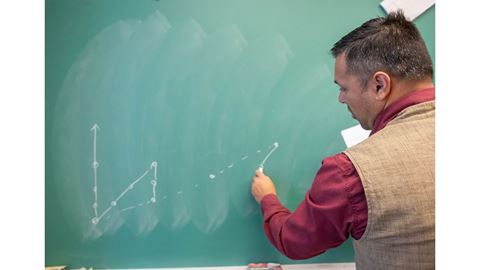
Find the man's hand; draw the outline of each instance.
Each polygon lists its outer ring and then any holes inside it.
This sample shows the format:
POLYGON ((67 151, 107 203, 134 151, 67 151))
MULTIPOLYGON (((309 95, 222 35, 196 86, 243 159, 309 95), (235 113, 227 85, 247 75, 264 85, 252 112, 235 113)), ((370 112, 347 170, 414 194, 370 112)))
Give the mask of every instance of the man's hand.
POLYGON ((251 191, 253 196, 258 203, 260 203, 264 196, 270 194, 275 194, 276 196, 276 190, 274 184, 270 178, 261 171, 257 170, 255 175, 252 180, 252 184, 251 191))

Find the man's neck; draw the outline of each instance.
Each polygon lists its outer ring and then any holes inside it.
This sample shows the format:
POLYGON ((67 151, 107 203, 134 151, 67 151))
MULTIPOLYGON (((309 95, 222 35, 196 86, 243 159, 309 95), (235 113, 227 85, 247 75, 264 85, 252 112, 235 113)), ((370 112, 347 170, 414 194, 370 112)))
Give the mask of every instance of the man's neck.
POLYGON ((432 78, 429 78, 421 81, 417 81, 393 80, 392 83, 392 88, 391 93, 385 106, 385 108, 387 107, 394 102, 398 100, 404 96, 418 90, 434 87, 434 85, 431 79, 432 78))

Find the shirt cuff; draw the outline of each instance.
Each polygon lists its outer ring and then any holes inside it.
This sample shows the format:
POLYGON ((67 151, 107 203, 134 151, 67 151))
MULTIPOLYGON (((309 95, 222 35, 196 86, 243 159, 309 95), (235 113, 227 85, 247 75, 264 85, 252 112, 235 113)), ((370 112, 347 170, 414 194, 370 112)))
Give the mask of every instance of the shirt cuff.
POLYGON ((282 213, 290 214, 290 211, 282 205, 278 198, 275 194, 268 194, 263 197, 261 201, 261 207, 264 220, 264 221, 268 221, 273 215, 279 212, 284 212, 282 213))

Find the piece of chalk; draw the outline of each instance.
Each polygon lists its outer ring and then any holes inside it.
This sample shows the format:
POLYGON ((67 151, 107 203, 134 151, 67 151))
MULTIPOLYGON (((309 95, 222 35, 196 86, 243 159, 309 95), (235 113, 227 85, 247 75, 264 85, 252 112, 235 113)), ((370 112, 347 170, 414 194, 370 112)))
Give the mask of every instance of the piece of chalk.
POLYGON ((263 173, 263 167, 259 167, 258 170, 263 173))
POLYGON ((282 270, 282 268, 280 264, 276 263, 249 263, 247 267, 248 270, 282 270))

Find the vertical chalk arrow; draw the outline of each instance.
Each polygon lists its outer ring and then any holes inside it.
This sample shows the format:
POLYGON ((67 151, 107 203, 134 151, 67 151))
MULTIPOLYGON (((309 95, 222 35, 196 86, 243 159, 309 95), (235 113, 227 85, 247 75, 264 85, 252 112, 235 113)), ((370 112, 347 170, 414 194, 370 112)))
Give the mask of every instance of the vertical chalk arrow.
POLYGON ((149 200, 154 203, 156 202, 156 195, 157 177, 157 163, 158 162, 154 161, 151 164, 150 169, 153 169, 154 171, 154 179, 151 180, 152 188, 152 193, 153 197, 149 200))
POLYGON ((100 128, 98 125, 98 124, 95 123, 90 130, 94 134, 93 137, 93 159, 95 163, 96 160, 96 138, 97 130, 101 129, 100 128))
POLYGON ((99 167, 99 163, 97 162, 96 155, 96 145, 97 131, 101 128, 95 123, 90 130, 93 134, 93 160, 92 165, 94 176, 94 186, 93 190, 95 199, 93 206, 95 214, 94 224, 96 223, 95 220, 99 219, 98 218, 98 209, 97 211, 98 206, 97 185, 97 168, 99 167))

